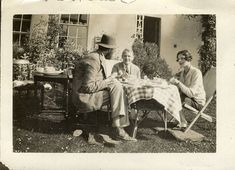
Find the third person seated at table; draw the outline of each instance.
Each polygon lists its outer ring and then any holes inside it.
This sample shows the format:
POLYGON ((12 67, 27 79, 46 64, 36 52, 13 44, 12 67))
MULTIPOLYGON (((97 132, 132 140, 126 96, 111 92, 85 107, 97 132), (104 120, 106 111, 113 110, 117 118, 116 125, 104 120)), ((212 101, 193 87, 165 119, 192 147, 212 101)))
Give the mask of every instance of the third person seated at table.
POLYGON ((112 71, 112 75, 110 76, 117 78, 119 80, 124 81, 128 79, 129 78, 136 79, 140 79, 141 77, 140 75, 140 71, 139 67, 132 63, 134 56, 132 50, 128 49, 124 49, 122 53, 122 62, 120 62, 114 65, 112 71))

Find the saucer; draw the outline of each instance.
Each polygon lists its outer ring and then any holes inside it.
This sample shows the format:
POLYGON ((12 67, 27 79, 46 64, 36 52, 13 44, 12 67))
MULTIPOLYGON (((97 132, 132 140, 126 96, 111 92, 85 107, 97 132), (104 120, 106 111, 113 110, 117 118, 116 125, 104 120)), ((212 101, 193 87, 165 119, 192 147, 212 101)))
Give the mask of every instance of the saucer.
POLYGON ((63 73, 63 71, 59 71, 47 72, 44 71, 43 74, 48 75, 58 75, 62 73, 63 73))

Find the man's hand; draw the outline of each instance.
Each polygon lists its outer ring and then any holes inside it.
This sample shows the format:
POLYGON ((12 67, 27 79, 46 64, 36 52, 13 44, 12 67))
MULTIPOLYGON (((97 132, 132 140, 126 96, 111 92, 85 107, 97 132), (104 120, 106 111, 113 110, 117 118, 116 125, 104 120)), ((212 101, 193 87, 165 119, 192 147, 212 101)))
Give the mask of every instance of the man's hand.
POLYGON ((181 82, 180 81, 173 77, 172 77, 169 82, 172 84, 177 85, 181 82))
POLYGON ((109 77, 108 78, 104 80, 107 84, 108 85, 112 84, 116 82, 117 82, 119 81, 115 78, 111 76, 109 77))

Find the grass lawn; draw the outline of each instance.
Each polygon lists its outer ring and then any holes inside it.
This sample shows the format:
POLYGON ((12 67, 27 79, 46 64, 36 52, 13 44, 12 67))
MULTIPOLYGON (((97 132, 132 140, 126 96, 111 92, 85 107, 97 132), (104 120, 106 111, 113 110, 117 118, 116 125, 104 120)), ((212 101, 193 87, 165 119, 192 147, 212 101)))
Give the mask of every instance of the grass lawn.
MULTIPOLYGON (((92 130, 100 133, 109 130, 108 128, 92 129, 85 128, 83 127, 83 134, 77 137, 73 136, 74 130, 82 128, 77 126, 74 124, 69 124, 65 121, 63 121, 63 114, 38 114, 39 107, 38 105, 38 101, 32 98, 19 98, 14 95, 13 122, 13 152, 46 152, 61 153, 65 152, 72 153, 101 153, 99 152, 108 153, 183 153, 190 152, 211 153, 216 152, 216 122, 210 123, 200 117, 192 129, 206 137, 203 141, 199 142, 185 141, 178 141, 169 133, 161 131, 159 132, 154 129, 156 127, 163 126, 163 122, 159 118, 155 111, 153 112, 140 124, 137 135, 138 142, 122 142, 122 144, 116 145, 109 145, 105 143, 98 145, 91 145, 87 143, 88 133, 92 130)), ((215 117, 216 117, 216 100, 213 100, 205 112, 215 117)), ((191 114, 186 114, 187 119, 190 120, 191 114)), ((126 130, 130 133, 130 128, 126 130)))

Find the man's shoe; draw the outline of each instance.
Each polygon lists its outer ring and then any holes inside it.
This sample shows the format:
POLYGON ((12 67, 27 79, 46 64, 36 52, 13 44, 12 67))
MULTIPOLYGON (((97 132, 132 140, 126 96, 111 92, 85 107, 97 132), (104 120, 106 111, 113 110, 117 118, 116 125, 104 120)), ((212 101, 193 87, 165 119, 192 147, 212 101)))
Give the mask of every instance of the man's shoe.
POLYGON ((119 139, 127 141, 130 141, 137 142, 137 139, 129 136, 125 131, 123 128, 119 128, 117 129, 118 133, 116 137, 119 139))
POLYGON ((93 145, 103 146, 102 145, 102 144, 96 141, 95 136, 95 134, 91 133, 89 133, 88 136, 88 144, 93 145))
POLYGON ((137 142, 137 139, 129 136, 127 133, 126 135, 122 136, 118 135, 117 138, 123 140, 128 141, 137 142))
POLYGON ((103 142, 106 143, 116 145, 118 145, 122 143, 121 141, 114 140, 109 137, 108 135, 104 134, 98 134, 99 137, 102 138, 103 142))

